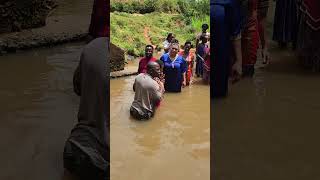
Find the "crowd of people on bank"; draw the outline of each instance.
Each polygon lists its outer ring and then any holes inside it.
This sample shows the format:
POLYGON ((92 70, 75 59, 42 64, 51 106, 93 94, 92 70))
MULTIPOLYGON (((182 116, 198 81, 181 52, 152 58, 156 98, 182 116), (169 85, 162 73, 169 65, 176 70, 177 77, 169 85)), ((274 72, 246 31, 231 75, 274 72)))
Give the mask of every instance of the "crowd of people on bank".
POLYGON ((173 33, 169 33, 163 44, 163 49, 164 51, 160 58, 158 59, 153 56, 154 52, 154 47, 151 45, 146 45, 145 50, 145 56, 139 61, 138 74, 134 81, 133 88, 135 95, 130 111, 131 116, 138 120, 149 119, 154 116, 155 109, 159 106, 165 92, 177 93, 181 92, 184 87, 191 85, 195 77, 202 78, 205 83, 209 85, 210 79, 210 47, 209 43, 210 33, 208 32, 209 26, 208 24, 202 24, 202 31, 196 38, 196 42, 195 53, 192 49, 193 45, 191 41, 186 41, 180 50, 181 45, 175 37, 173 33))
MULTIPOLYGON (((212 49, 214 54, 212 57, 213 69, 212 74, 211 97, 225 97, 228 92, 228 85, 230 81, 234 83, 240 80, 241 77, 246 76, 253 77, 255 66, 257 59, 257 54, 259 46, 261 47, 261 56, 263 59, 263 64, 268 64, 271 58, 268 52, 266 28, 266 19, 270 3, 270 0, 211 0, 210 4, 211 8, 210 20, 212 24, 212 39, 213 45, 212 49)), ((278 42, 280 47, 284 48, 291 44, 297 55, 301 63, 306 67, 319 71, 320 67, 320 1, 316 0, 276 0, 276 5, 273 30, 273 40, 278 42)))

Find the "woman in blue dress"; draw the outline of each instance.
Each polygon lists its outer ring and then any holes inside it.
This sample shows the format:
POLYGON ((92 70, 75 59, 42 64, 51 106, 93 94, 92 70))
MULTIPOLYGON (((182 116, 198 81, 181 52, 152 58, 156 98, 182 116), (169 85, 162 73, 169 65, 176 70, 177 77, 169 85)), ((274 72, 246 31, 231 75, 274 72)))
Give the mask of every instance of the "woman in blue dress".
POLYGON ((239 81, 242 71, 241 34, 240 36, 241 24, 241 17, 245 17, 245 14, 241 14, 241 5, 239 0, 211 0, 210 3, 211 8, 210 13, 210 22, 212 23, 211 27, 212 48, 211 48, 213 56, 211 56, 213 59, 212 63, 211 84, 211 97, 223 97, 227 95, 228 89, 229 75, 231 75, 232 81, 239 81), (234 62, 232 59, 231 54, 234 54, 234 62))
POLYGON ((164 86, 166 92, 181 92, 181 87, 186 85, 186 78, 187 64, 183 57, 178 55, 179 49, 179 44, 175 43, 172 43, 170 47, 170 48, 169 52, 163 55, 160 59, 164 63, 164 67, 163 71, 165 76, 165 82, 164 86))

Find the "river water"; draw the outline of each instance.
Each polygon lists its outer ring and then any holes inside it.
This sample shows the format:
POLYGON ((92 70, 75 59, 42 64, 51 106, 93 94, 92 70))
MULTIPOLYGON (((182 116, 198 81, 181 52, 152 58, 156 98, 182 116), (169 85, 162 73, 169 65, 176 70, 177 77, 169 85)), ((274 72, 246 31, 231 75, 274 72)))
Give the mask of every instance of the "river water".
MULTIPOLYGON (((270 53, 272 58, 271 63, 268 67, 262 68, 260 58, 257 67, 255 77, 244 79, 235 85, 231 87, 229 96, 224 99, 214 100, 211 105, 212 111, 212 133, 214 137, 212 147, 215 151, 213 158, 214 162, 212 165, 214 172, 212 172, 213 179, 224 179, 226 180, 237 179, 281 180, 286 179, 320 179, 319 166, 320 157, 319 154, 320 147, 318 141, 319 133, 318 128, 320 125, 319 117, 320 107, 320 74, 311 72, 303 69, 298 65, 298 61, 293 51, 289 49, 280 49, 276 43, 269 41, 270 49, 270 53)), ((269 37, 272 37, 272 23, 274 7, 272 3, 268 25, 268 31, 269 37)))
POLYGON ((209 87, 198 82, 192 86, 184 88, 181 94, 174 94, 166 93, 165 97, 156 113, 154 118, 148 121, 137 121, 130 118, 129 109, 133 100, 134 94, 132 87, 134 80, 134 76, 116 79, 111 80, 110 104, 111 106, 111 179, 114 180, 164 180, 175 180, 179 179, 192 180, 210 180, 210 112, 209 87))
POLYGON ((76 43, 50 48, 33 50, 15 54, 9 54, 4 56, 0 56, 0 116, 1 123, 0 130, 0 157, 1 161, 0 166, 1 170, 0 179, 28 179, 32 180, 43 179, 54 180, 61 179, 63 172, 63 166, 62 155, 64 143, 77 119, 77 115, 79 99, 73 92, 72 79, 74 71, 79 61, 79 58, 83 44, 81 43, 76 43))

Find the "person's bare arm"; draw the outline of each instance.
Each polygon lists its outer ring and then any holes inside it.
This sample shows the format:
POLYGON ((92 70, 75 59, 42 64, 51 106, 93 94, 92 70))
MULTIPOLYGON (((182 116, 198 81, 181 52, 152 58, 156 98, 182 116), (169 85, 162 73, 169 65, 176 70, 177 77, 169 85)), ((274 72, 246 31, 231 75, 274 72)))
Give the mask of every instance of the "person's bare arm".
POLYGON ((233 48, 235 56, 235 61, 232 67, 232 76, 231 74, 232 81, 233 83, 239 81, 242 74, 242 60, 241 39, 241 35, 240 33, 237 37, 232 40, 233 48))
POLYGON ((183 84, 182 84, 184 88, 186 85, 186 73, 187 72, 183 73, 183 84))

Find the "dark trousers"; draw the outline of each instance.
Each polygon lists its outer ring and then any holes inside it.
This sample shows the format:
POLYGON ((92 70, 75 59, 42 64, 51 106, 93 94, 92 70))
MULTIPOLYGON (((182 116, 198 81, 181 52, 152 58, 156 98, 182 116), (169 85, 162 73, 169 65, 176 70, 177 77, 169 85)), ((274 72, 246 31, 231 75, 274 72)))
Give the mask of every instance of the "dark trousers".
POLYGON ((153 114, 152 113, 140 114, 135 108, 131 107, 130 110, 130 115, 134 118, 138 120, 147 120, 151 118, 152 116, 153 118, 153 114))

